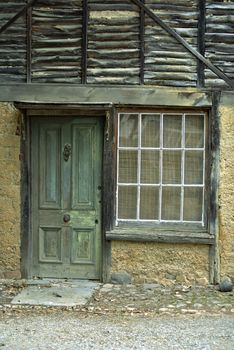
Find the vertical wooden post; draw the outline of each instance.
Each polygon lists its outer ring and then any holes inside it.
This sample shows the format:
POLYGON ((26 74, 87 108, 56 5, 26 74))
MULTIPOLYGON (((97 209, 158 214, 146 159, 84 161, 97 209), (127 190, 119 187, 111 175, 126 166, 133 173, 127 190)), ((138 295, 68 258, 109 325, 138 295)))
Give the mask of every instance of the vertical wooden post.
MULTIPOLYGON (((205 56, 205 40, 206 20, 206 0, 198 0, 198 25, 197 40, 198 52, 203 56, 205 56)), ((197 60, 197 87, 204 87, 205 83, 204 68, 204 63, 199 60, 197 60)))
POLYGON ((106 240, 106 232, 112 229, 114 221, 115 203, 115 191, 116 165, 116 149, 115 145, 116 135, 116 126, 115 109, 114 108, 107 110, 106 115, 105 127, 104 144, 103 171, 103 190, 102 194, 103 208, 102 216, 103 228, 104 235, 103 236, 103 281, 105 282, 109 281, 110 277, 111 255, 111 242, 106 240))
POLYGON ((26 47, 27 53, 27 83, 31 83, 31 70, 32 52, 32 13, 32 6, 28 7, 26 15, 27 20, 26 21, 26 29, 27 33, 26 37, 27 43, 26 47))
POLYGON ((83 22, 82 37, 82 63, 81 80, 82 84, 86 84, 87 80, 87 55, 88 37, 88 0, 83 0, 83 22))
MULTIPOLYGON (((140 11, 140 84, 144 84, 144 78, 145 60, 145 49, 144 45, 145 45, 144 41, 145 31, 145 14, 144 9, 141 8, 140 11)), ((144 3, 146 1, 144 0, 140 0, 144 3)))
POLYGON ((30 260, 30 254, 31 248, 29 242, 31 242, 30 237, 30 233, 31 233, 29 217, 30 213, 30 186, 31 180, 29 175, 30 173, 29 169, 30 159, 29 128, 29 119, 26 111, 22 111, 21 141, 21 148, 20 152, 21 164, 21 259, 21 272, 22 278, 30 278, 29 272, 30 260))
POLYGON ((217 92, 213 92, 212 101, 212 105, 210 125, 210 138, 211 149, 210 153, 211 161, 210 186, 210 234, 214 236, 215 240, 213 245, 210 248, 209 256, 210 264, 210 283, 219 283, 220 279, 220 263, 219 240, 219 233, 218 200, 219 178, 220 154, 220 120, 219 111, 220 91, 215 91, 217 92))

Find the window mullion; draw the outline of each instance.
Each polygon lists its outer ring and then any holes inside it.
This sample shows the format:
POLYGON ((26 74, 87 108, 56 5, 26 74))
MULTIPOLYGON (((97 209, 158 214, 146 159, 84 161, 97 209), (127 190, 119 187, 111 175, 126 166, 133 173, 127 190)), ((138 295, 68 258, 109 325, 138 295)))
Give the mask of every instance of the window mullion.
POLYGON ((118 194, 119 190, 119 149, 120 127, 120 114, 118 114, 118 122, 117 120, 118 125, 117 128, 118 126, 117 145, 117 178, 116 195, 116 204, 117 202, 116 209, 116 225, 118 225, 118 221, 119 217, 118 216, 119 202, 119 198, 118 194))
POLYGON ((163 168, 163 115, 161 112, 160 117, 160 179, 159 196, 159 222, 161 222, 162 210, 162 186, 163 168))
POLYGON ((180 217, 180 221, 183 221, 184 203, 184 181, 185 163, 185 114, 183 114, 182 117, 182 137, 181 142, 182 150, 181 173, 181 198, 180 217))
POLYGON ((204 122, 203 126, 204 130, 203 143, 203 190, 202 207, 202 225, 204 225, 204 219, 205 195, 205 182, 206 158, 206 119, 204 114, 203 116, 204 122))
POLYGON ((137 220, 140 220, 140 187, 141 169, 141 130, 142 126, 141 119, 141 114, 139 114, 138 117, 138 157, 137 174, 137 220))

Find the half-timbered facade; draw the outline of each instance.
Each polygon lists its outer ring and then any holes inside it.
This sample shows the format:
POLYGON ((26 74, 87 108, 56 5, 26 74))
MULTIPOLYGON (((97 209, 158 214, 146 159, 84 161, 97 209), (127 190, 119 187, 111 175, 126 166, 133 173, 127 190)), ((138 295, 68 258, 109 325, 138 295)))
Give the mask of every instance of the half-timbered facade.
POLYGON ((180 282, 185 283, 216 283, 224 275, 234 278, 233 169, 234 109, 233 95, 234 81, 234 2, 226 0, 180 0, 176 1, 146 0, 111 1, 83 0, 34 0, 0 1, 0 155, 2 160, 0 194, 1 245, 0 250, 0 277, 42 277, 95 279, 109 281, 113 273, 129 273, 135 282, 156 281, 162 283, 180 282))

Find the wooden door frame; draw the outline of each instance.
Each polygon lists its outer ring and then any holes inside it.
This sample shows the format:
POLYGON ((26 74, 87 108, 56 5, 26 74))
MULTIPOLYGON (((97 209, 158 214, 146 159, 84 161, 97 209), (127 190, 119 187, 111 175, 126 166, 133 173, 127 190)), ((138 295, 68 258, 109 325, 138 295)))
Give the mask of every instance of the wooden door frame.
POLYGON ((114 145, 115 141, 114 135, 115 125, 115 109, 110 105, 103 105, 95 106, 91 105, 81 106, 69 106, 65 105, 61 106, 52 105, 38 105, 34 106, 25 104, 23 111, 22 126, 21 149, 20 155, 21 163, 21 270, 22 278, 32 278, 30 266, 32 259, 32 228, 31 198, 32 192, 31 165, 31 118, 34 116, 45 116, 63 117, 67 116, 82 117, 91 117, 89 116, 104 118, 103 143, 103 148, 102 177, 103 181, 102 186, 102 243, 102 258, 101 265, 102 265, 101 282, 107 282, 110 278, 111 254, 111 242, 105 239, 105 232, 110 230, 113 224, 115 208, 114 207, 115 181, 115 160, 116 154, 114 145))

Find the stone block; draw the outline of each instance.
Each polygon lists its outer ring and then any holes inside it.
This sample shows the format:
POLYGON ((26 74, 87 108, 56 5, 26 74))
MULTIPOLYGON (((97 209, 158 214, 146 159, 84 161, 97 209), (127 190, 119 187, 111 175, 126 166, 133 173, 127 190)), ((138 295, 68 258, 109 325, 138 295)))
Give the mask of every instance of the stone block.
POLYGON ((116 272, 112 273, 111 278, 111 283, 116 284, 131 284, 132 282, 132 276, 128 273, 124 271, 120 272, 116 272))
POLYGON ((220 292, 231 292, 233 288, 232 280, 228 277, 223 277, 220 283, 219 284, 219 288, 220 292))

